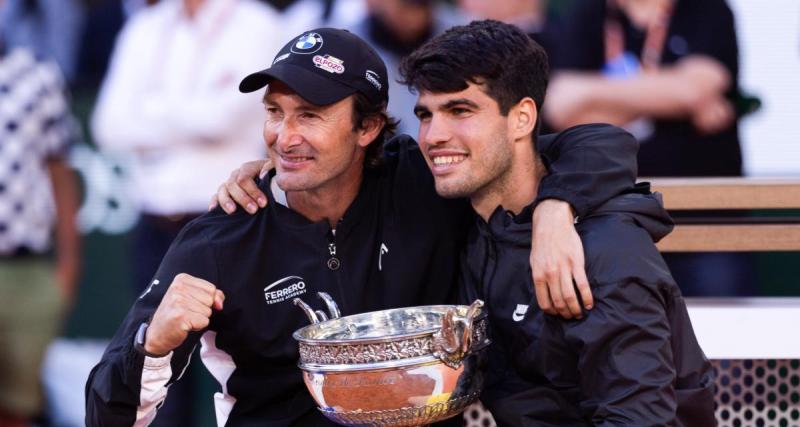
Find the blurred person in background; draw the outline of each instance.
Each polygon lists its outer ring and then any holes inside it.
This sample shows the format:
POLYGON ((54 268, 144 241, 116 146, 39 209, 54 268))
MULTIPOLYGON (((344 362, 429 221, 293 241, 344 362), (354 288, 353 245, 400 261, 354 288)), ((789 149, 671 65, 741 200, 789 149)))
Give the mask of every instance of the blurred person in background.
POLYGON ((284 34, 290 34, 303 31, 309 28, 324 27, 351 29, 365 18, 367 11, 366 0, 261 0, 269 3, 281 11, 284 34))
POLYGON ((85 4, 90 0, 5 0, 7 4, 4 12, 0 18, 0 27, 7 46, 11 48, 21 46, 28 48, 36 55, 53 61, 60 67, 60 71, 69 84, 73 83, 78 74, 78 52, 80 48, 81 31, 85 20, 85 4))
MULTIPOLYGON (((641 144, 638 158, 640 176, 738 176, 743 173, 737 121, 738 93, 738 48, 732 12, 724 0, 586 0, 575 3, 564 21, 545 115, 551 125, 560 130, 578 123, 605 122, 624 126, 638 138, 641 144)), ((665 258, 685 295, 746 295, 754 293, 753 268, 747 254, 667 254, 665 258)))
MULTIPOLYGON (((402 59, 429 39, 454 25, 464 23, 467 18, 451 6, 436 0, 366 0, 367 16, 352 28, 353 32, 363 38, 374 47, 387 65, 390 83, 398 81, 398 67, 402 59)), ((412 110, 416 102, 416 95, 412 94, 405 85, 391 84, 388 111, 399 120, 398 132, 414 135, 418 128, 418 122, 412 110)))
MULTIPOLYGON (((232 168, 248 159, 266 155, 260 138, 264 112, 257 105, 257 95, 241 96, 234 89, 241 78, 273 56, 283 39, 278 14, 266 4, 253 0, 163 0, 133 14, 120 32, 92 119, 94 139, 101 148, 130 153, 142 216, 133 233, 134 295, 141 294, 148 285, 170 244, 182 227, 207 209, 208 195, 232 168)), ((167 401, 154 425, 183 426, 193 425, 191 418, 191 381, 182 381, 183 391, 171 395, 183 397, 181 402, 167 401)))
MULTIPOLYGON (((22 47, 8 47, 0 36, 0 299, 3 303, 0 307, 0 427, 24 427, 44 409, 40 380, 40 369, 47 345, 59 332, 63 315, 76 293, 80 264, 80 240, 75 221, 79 200, 79 192, 76 178, 65 159, 69 147, 79 139, 79 131, 69 112, 63 78, 56 63, 38 59, 32 50, 22 47)), ((0 0, 0 14, 7 4, 0 0)))
POLYGON ((88 5, 85 9, 85 16, 81 30, 79 43, 76 76, 73 82, 73 94, 77 103, 85 99, 88 106, 93 105, 99 88, 107 69, 109 60, 112 54, 115 40, 125 21, 128 1, 112 0, 85 0, 88 5))
POLYGON ((514 25, 524 31, 544 49, 552 63, 557 52, 556 46, 558 40, 557 23, 553 17, 548 14, 548 0, 507 0, 503 1, 483 0, 459 0, 458 5, 465 13, 478 19, 492 19, 514 25))

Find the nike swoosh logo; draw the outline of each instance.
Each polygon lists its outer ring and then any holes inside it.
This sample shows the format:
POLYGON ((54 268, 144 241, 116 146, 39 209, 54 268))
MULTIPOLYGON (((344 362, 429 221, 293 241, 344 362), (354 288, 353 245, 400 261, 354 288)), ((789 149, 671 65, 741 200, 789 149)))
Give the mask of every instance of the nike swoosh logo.
POLYGON ((519 322, 523 320, 527 311, 529 307, 530 306, 526 305, 518 304, 515 310, 512 315, 512 319, 517 322, 519 322))

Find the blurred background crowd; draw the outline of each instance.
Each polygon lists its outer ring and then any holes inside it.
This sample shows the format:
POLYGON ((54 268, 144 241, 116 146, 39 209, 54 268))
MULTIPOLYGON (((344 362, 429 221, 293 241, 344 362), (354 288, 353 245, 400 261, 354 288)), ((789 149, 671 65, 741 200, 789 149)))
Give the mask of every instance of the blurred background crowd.
MULTIPOLYGON (((244 161, 264 156, 260 94, 241 95, 235 88, 244 75, 266 67, 289 37, 318 26, 346 27, 375 46, 390 69, 390 113, 401 119, 399 131, 415 135, 417 126, 412 110, 416 96, 395 81, 398 61, 422 43, 451 26, 481 18, 498 19, 521 27, 548 50, 552 71, 549 92, 543 110, 545 129, 555 131, 585 122, 608 122, 625 127, 640 140, 639 176, 800 176, 800 130, 795 127, 800 100, 800 2, 779 0, 766 3, 743 0, 47 0, 0 0, 0 348, 16 349, 0 353, 0 368, 0 426, 77 426, 83 424, 83 382, 129 305, 147 286, 170 242, 184 224, 207 210, 210 196, 231 171, 244 161), (29 377, 41 377, 42 388, 30 385, 29 377)), ((686 296, 793 296, 791 265, 799 260, 796 254, 670 254, 668 262, 686 296)), ((214 419, 210 391, 215 387, 199 363, 185 373, 195 378, 178 383, 185 391, 171 394, 155 425, 211 426, 214 419)))

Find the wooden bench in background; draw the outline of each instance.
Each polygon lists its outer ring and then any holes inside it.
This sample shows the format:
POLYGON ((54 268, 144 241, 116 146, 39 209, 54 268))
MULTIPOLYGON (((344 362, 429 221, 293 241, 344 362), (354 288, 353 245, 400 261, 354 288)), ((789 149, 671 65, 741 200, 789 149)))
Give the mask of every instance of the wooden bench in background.
MULTIPOLYGON (((656 245, 663 252, 732 252, 800 251, 800 178, 771 179, 749 178, 641 178, 652 183, 652 189, 662 194, 665 207, 673 214, 683 211, 706 212, 698 215, 678 215, 675 230, 656 245), (733 212, 728 215, 709 215, 706 211, 733 212)), ((786 339, 781 336, 796 335, 785 327, 800 324, 800 298, 687 298, 687 304, 699 342, 710 359, 800 359, 800 338, 786 339)), ((795 277, 786 277, 788 283, 799 281, 795 277)))
POLYGON ((782 216, 779 210, 800 210, 800 178, 772 179, 740 178, 691 178, 643 179, 652 182, 653 191, 662 193, 665 206, 670 212, 690 210, 712 210, 716 211, 739 210, 763 210, 776 211, 767 216, 747 216, 714 218, 706 216, 693 219, 680 218, 673 232, 657 244, 661 252, 715 252, 738 251, 800 251, 800 215, 796 212, 782 216))
MULTIPOLYGON (((800 425, 798 410, 800 375, 800 336, 797 331, 800 320, 800 297, 771 298, 686 298, 688 309, 698 341, 717 371, 716 412, 719 427, 800 425)), ((800 251, 800 178, 772 179, 746 178, 689 178, 641 179, 652 183, 653 190, 662 193, 665 206, 676 219, 676 226, 673 232, 657 244, 661 252, 769 252, 800 251), (708 211, 728 213, 710 215, 708 211), (695 211, 707 211, 696 215, 695 211)), ((786 283, 798 282, 798 277, 786 277, 786 283)))

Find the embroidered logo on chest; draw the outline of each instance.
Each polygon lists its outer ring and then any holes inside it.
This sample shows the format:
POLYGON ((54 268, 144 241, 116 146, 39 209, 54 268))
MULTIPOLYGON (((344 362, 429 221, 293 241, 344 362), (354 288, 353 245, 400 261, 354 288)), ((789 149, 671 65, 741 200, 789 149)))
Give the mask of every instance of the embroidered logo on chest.
POLYGON ((389 251, 388 247, 383 243, 382 242, 380 247, 379 254, 379 260, 378 265, 379 271, 382 271, 382 259, 383 255, 388 253, 389 251))
POLYGON ((272 304, 279 303, 306 293, 306 284, 303 278, 298 276, 288 276, 270 284, 264 288, 264 296, 267 304, 272 304))

